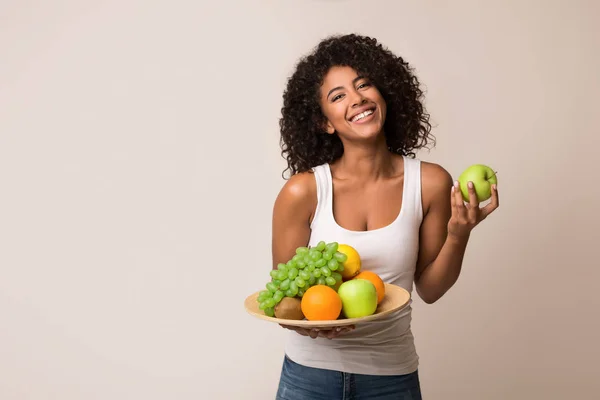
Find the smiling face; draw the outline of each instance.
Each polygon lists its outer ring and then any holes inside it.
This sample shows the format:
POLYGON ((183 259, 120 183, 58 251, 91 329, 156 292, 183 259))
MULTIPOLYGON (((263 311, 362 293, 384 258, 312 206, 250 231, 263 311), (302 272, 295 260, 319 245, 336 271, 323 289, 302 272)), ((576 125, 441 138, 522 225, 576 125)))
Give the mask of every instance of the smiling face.
POLYGON ((352 141, 368 139, 373 139, 382 134, 386 113, 386 103, 377 88, 365 77, 359 76, 353 68, 345 67, 332 67, 325 77, 321 89, 320 97, 322 110, 326 118, 326 131, 331 134, 336 132, 343 141, 352 141))

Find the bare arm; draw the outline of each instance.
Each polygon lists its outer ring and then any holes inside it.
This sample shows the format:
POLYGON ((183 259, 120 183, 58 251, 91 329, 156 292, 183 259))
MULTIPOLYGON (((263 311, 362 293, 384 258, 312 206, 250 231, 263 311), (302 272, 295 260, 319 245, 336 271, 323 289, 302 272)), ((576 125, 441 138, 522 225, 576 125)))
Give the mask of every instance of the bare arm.
POLYGON ((452 178, 443 168, 434 164, 424 164, 423 169, 423 198, 426 208, 420 234, 421 245, 419 255, 419 259, 415 276, 415 284, 418 295, 427 303, 433 303, 442 297, 456 282, 460 274, 464 257, 471 231, 480 222, 498 207, 498 196, 496 188, 492 189, 492 201, 485 208, 480 208, 473 191, 470 188, 471 198, 469 203, 465 204, 459 191, 454 191, 452 178))
POLYGON ((310 236, 310 224, 316 205, 316 189, 313 175, 309 173, 295 175, 288 180, 281 190, 274 204, 272 224, 272 268, 275 269, 279 263, 285 263, 291 259, 295 253, 296 247, 307 246, 310 236))

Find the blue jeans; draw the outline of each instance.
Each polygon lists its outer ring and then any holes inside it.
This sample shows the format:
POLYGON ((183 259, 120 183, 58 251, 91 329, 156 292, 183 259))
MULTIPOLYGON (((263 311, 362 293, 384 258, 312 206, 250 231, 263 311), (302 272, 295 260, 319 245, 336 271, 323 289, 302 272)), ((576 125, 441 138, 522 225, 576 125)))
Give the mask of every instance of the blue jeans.
POLYGON ((422 400, 418 371, 409 374, 388 376, 355 374, 308 367, 295 363, 285 355, 280 380, 276 400, 422 400))

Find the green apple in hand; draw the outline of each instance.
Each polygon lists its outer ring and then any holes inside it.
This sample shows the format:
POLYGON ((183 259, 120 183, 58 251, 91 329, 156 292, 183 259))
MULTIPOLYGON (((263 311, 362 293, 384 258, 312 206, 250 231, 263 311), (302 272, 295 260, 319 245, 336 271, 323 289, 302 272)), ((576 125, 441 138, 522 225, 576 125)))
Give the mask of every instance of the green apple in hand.
POLYGON ((479 202, 482 202, 491 198, 492 190, 492 185, 497 184, 497 178, 496 173, 493 169, 486 165, 480 164, 476 164, 469 167, 459 176, 458 180, 463 198, 467 202, 469 202, 468 183, 470 180, 473 184, 476 195, 479 202))
POLYGON ((365 279, 352 279, 341 284, 338 289, 338 294, 342 301, 342 313, 348 318, 356 318, 371 315, 377 310, 377 292, 373 283, 365 279))

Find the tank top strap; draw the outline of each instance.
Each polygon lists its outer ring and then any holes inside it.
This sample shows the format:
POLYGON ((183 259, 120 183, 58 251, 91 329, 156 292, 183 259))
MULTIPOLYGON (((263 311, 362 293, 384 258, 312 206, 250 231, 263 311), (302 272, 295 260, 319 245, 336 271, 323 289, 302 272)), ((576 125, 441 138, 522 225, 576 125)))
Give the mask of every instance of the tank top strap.
POLYGON ((317 204, 311 225, 311 229, 319 220, 328 219, 329 216, 328 208, 331 203, 332 205, 332 187, 330 179, 329 164, 323 164, 312 168, 316 184, 317 204))
POLYGON ((404 187, 406 192, 403 197, 404 197, 406 203, 401 207, 406 207, 407 211, 418 219, 421 219, 423 215, 421 193, 421 161, 416 158, 411 158, 404 155, 404 175, 405 183, 404 187))

